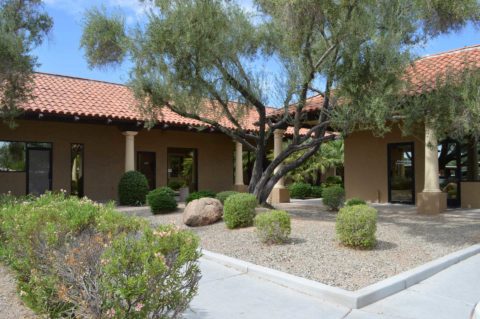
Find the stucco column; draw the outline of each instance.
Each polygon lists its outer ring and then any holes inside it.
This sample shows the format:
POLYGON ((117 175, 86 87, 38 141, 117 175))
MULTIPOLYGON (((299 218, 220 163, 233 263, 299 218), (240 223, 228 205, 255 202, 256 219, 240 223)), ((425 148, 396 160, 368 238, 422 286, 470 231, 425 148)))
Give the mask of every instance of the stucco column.
POLYGON ((243 181, 244 180, 243 173, 243 145, 239 142, 235 142, 235 181, 234 190, 240 192, 246 192, 246 186, 243 181))
POLYGON ((135 156, 134 139, 138 132, 134 131, 126 131, 121 133, 125 136, 125 172, 135 170, 135 156))
MULTIPOLYGON (((290 201, 289 193, 288 189, 285 188, 284 183, 284 179, 282 176, 275 185, 270 195, 271 202, 272 204, 281 203, 286 203, 290 201)), ((283 138, 285 131, 283 130, 275 130, 274 133, 274 157, 279 156, 282 151, 283 143, 283 138)), ((275 168, 275 173, 282 168, 282 163, 275 168)))
POLYGON ((434 214, 440 213, 446 209, 447 203, 447 194, 441 191, 439 183, 438 149, 438 143, 436 135, 433 129, 432 129, 427 125, 425 125, 425 156, 424 179, 424 187, 422 192, 418 194, 417 209, 419 213, 434 214))

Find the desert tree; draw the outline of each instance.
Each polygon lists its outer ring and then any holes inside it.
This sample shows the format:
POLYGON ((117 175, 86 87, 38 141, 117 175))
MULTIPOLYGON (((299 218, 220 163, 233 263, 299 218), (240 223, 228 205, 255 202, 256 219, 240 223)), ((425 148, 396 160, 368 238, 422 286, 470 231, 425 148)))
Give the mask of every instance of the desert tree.
POLYGON ((35 47, 41 44, 50 31, 53 24, 52 19, 42 10, 42 1, 36 0, 0 0, 0 114, 0 118, 12 126, 14 126, 14 118, 20 114, 18 105, 32 98, 33 78, 33 74, 34 68, 38 66, 38 62, 32 51, 35 47))
POLYGON ((185 117, 199 120, 239 142, 256 156, 249 191, 257 196, 260 203, 264 203, 276 182, 288 172, 298 167, 319 150, 322 143, 328 139, 327 130, 348 131, 360 127, 386 131, 385 122, 391 115, 392 101, 402 87, 402 71, 414 57, 412 50, 431 38, 460 28, 470 21, 478 21, 479 6, 476 0, 413 0, 343 0, 339 1, 285 0, 254 0, 254 9, 246 10, 234 1, 222 0, 157 0, 138 3, 147 6, 145 19, 136 26, 129 28, 121 14, 112 14, 104 10, 92 9, 87 12, 81 44, 91 67, 105 67, 129 59, 132 63, 130 83, 142 110, 153 118, 160 116, 163 107, 185 117), (292 133, 287 147, 270 163, 264 159, 274 132, 289 127, 292 133), (310 97, 315 94, 323 95, 321 111, 312 121, 304 111, 310 97), (245 126, 245 117, 254 114, 256 119, 255 129, 245 126), (276 113, 268 106, 272 100, 278 101, 276 113), (303 152, 293 161, 283 162, 296 152, 303 152), (264 61, 275 61, 273 67, 264 61))

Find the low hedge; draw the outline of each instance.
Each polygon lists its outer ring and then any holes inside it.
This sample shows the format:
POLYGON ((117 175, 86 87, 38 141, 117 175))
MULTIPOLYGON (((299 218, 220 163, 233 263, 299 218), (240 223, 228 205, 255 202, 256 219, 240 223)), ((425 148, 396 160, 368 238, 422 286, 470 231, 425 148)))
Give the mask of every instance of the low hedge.
POLYGON ((145 204, 146 200, 146 196, 149 190, 148 182, 145 176, 141 173, 137 171, 129 171, 123 174, 119 182, 118 189, 119 202, 121 205, 138 206, 145 204))
POLYGON ((200 255, 198 251, 199 239, 189 231, 181 231, 171 226, 162 226, 154 230, 143 220, 116 212, 113 205, 100 205, 89 200, 48 193, 37 199, 20 203, 10 202, 0 206, 0 258, 16 271, 19 289, 23 300, 35 311, 53 318, 67 317, 72 318, 171 318, 184 311, 197 291, 200 274, 198 259, 200 255))
POLYGON ((206 190, 202 190, 204 191, 201 191, 190 193, 186 199, 186 204, 196 199, 205 198, 205 197, 214 198, 216 197, 216 193, 212 191, 206 190))
POLYGON ((313 185, 310 190, 310 197, 315 198, 321 198, 322 196, 323 190, 323 186, 319 186, 313 185))
POLYGON ((254 220, 254 225, 255 225, 257 234, 261 241, 268 244, 278 244, 286 242, 291 232, 291 222, 289 214, 285 211, 281 210, 273 210, 257 215, 254 220))
POLYGON ((345 204, 345 206, 350 206, 361 205, 365 205, 367 204, 365 200, 358 198, 352 198, 348 200, 347 200, 345 204))
POLYGON ((352 206, 347 206, 341 209, 338 214, 336 220, 336 232, 339 239, 344 245, 355 247, 366 248, 374 247, 376 243, 376 239, 375 235, 376 231, 377 214, 377 210, 366 205, 356 205, 352 206))
POLYGON ((177 207, 177 203, 175 199, 175 195, 173 190, 168 187, 161 187, 163 188, 158 188, 152 191, 147 194, 147 202, 151 209, 152 213, 156 214, 159 213, 166 213, 174 211, 177 207))
POLYGON ((177 191, 185 185, 183 182, 177 180, 173 180, 168 183, 168 187, 175 191, 177 191))
POLYGON ((323 193, 322 195, 323 200, 323 204, 332 210, 338 210, 342 205, 344 203, 345 193, 344 189, 340 186, 338 185, 334 185, 323 189, 323 193))
POLYGON ((245 193, 240 193, 228 197, 225 202, 224 207, 224 213, 223 218, 226 225, 229 229, 252 226, 254 221, 255 213, 255 209, 257 205, 257 200, 255 196, 251 194, 245 193))
POLYGON ((224 191, 216 194, 216 199, 218 199, 223 205, 225 201, 228 197, 229 197, 233 195, 237 194, 240 192, 232 191, 224 191))
POLYGON ((306 183, 299 182, 291 184, 288 188, 290 193, 290 197, 292 198, 299 199, 303 199, 309 197, 311 193, 311 185, 306 183))

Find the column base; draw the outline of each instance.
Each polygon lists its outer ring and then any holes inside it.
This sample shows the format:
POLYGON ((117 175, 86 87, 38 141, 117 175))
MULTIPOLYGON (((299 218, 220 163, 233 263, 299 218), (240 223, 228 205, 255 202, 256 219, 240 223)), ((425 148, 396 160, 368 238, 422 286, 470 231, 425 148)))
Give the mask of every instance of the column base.
POLYGON ((441 192, 422 192, 417 194, 417 212, 421 214, 438 214, 446 210, 447 206, 447 193, 441 192))
POLYGON ((233 190, 237 192, 245 193, 248 192, 248 186, 246 185, 237 185, 237 184, 233 186, 233 190))
POLYGON ((287 188, 280 188, 274 187, 270 195, 270 203, 273 204, 284 203, 288 203, 290 202, 290 198, 289 191, 287 188))

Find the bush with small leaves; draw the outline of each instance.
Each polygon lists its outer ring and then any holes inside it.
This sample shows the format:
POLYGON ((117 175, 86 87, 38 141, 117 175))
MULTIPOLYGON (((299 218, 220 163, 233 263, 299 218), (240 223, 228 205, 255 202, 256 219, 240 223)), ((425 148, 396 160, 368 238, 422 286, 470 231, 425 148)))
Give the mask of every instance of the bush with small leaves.
POLYGON ((343 183, 342 178, 339 176, 330 176, 326 178, 325 183, 326 187, 329 187, 335 185, 342 185, 343 183))
POLYGON ((361 205, 365 205, 367 204, 365 200, 358 198, 352 198, 348 200, 347 200, 345 204, 345 206, 350 206, 361 205))
POLYGON ((295 183, 291 184, 288 188, 290 193, 290 198, 303 199, 309 197, 311 192, 311 185, 306 183, 298 182, 299 183, 295 183))
POLYGON ((255 196, 251 194, 245 193, 240 193, 228 197, 224 204, 224 213, 223 218, 226 225, 229 229, 252 226, 254 221, 255 213, 255 209, 257 205, 257 200, 255 196))
POLYGON ((337 210, 340 208, 344 201, 345 196, 345 192, 343 188, 342 187, 338 185, 334 185, 323 189, 323 204, 332 210, 337 210))
POLYGON ((319 186, 313 185, 315 186, 311 186, 310 197, 315 198, 322 198, 323 186, 319 186))
POLYGON ((119 183, 118 188, 119 201, 121 205, 125 205, 138 206, 145 204, 147 194, 149 190, 148 182, 145 176, 141 173, 137 171, 128 171, 122 175, 119 183))
POLYGON ((177 191, 185 185, 183 182, 177 180, 173 180, 168 183, 168 187, 172 189, 173 191, 177 191))
POLYGON ((186 200, 186 204, 196 199, 198 199, 207 197, 214 198, 216 197, 216 193, 212 191, 206 190, 202 190, 204 191, 201 191, 190 193, 186 200))
POLYGON ((171 225, 164 225, 155 229, 147 228, 140 234, 120 236, 114 239, 111 245, 102 256, 101 294, 103 302, 102 309, 105 317, 122 318, 179 318, 197 292, 200 275, 198 260, 200 256, 198 237, 189 231, 181 231, 171 225))
POLYGON ((281 210, 273 210, 265 213, 260 214, 255 217, 254 224, 255 225, 257 234, 262 242, 269 244, 278 244, 286 242, 291 232, 291 222, 289 214, 285 211, 281 210))
POLYGON ((223 204, 224 204, 226 199, 231 196, 239 193, 240 192, 232 191, 223 191, 218 193, 217 192, 216 199, 217 199, 223 204))
POLYGON ((152 213, 156 214, 161 213, 166 213, 174 211, 177 207, 177 203, 175 199, 173 190, 167 187, 162 187, 149 192, 147 195, 147 202, 151 209, 152 213))
POLYGON ((344 245, 363 248, 370 248, 374 247, 376 243, 376 239, 375 235, 376 231, 377 214, 377 210, 366 205, 357 205, 353 206, 347 206, 341 209, 338 214, 336 220, 336 231, 338 238, 344 245))

